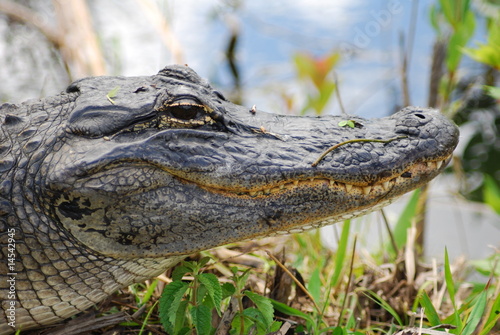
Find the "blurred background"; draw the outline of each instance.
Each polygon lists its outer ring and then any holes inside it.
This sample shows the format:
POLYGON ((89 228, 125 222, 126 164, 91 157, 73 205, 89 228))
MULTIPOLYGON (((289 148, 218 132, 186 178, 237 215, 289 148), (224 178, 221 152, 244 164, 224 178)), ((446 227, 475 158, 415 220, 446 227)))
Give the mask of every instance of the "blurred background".
MULTIPOLYGON (((408 105, 437 107, 461 126, 461 139, 455 158, 447 171, 422 192, 414 206, 421 215, 413 215, 406 225, 417 224, 421 249, 427 257, 439 257, 446 246, 451 257, 463 255, 470 259, 482 258, 500 254, 500 108, 499 70, 500 66, 500 0, 274 0, 107 0, 26 0, 8 1, 0 0, 0 102, 18 102, 60 93, 73 80, 90 75, 119 75, 130 76, 153 75, 169 63, 187 64, 237 103, 276 113, 306 115, 341 114, 339 95, 346 113, 369 118, 386 116, 408 105)), ((364 247, 368 250, 380 248, 384 233, 380 214, 375 213, 354 223, 364 247)), ((385 210, 390 223, 398 225, 413 196, 409 195, 385 210)), ((325 244, 335 239, 337 226, 322 229, 325 244)))

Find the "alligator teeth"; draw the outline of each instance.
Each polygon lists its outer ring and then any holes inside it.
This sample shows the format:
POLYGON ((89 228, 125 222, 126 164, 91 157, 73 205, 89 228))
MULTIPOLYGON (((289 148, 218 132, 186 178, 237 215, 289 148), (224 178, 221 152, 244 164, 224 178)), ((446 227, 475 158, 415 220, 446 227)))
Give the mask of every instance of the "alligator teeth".
POLYGON ((269 191, 273 194, 280 192, 281 188, 282 187, 275 187, 273 188, 269 191))
POLYGON ((436 164, 437 169, 440 169, 441 165, 442 167, 443 161, 437 161, 436 164))
POLYGON ((298 186, 299 182, 300 181, 296 180, 292 182, 294 183, 293 184, 296 186, 298 186))
POLYGON ((382 186, 384 190, 388 190, 390 185, 390 181, 386 181, 382 183, 382 186))
POLYGON ((362 188, 363 190, 363 194, 368 195, 370 192, 372 188, 371 186, 367 186, 362 188))
POLYGON ((433 169, 434 169, 434 168, 436 164, 434 162, 430 162, 430 161, 426 163, 428 168, 433 169))
POLYGON ((264 191, 264 195, 265 193, 267 195, 271 193, 271 189, 269 187, 268 189, 264 189, 263 193, 264 191))
POLYGON ((250 191, 249 194, 251 197, 255 197, 257 195, 257 191, 250 191))
POLYGON ((350 192, 353 186, 352 184, 345 184, 346 190, 348 192, 350 192))

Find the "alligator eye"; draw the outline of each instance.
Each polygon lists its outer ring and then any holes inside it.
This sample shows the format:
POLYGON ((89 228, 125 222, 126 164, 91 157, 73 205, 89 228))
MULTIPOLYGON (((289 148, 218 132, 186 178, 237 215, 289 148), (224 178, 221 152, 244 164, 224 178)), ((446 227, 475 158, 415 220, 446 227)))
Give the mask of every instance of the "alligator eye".
POLYGON ((184 103, 185 104, 180 103, 179 104, 175 104, 168 106, 167 111, 174 117, 180 120, 188 120, 195 119, 198 115, 200 113, 204 113, 204 107, 201 105, 190 104, 184 103))

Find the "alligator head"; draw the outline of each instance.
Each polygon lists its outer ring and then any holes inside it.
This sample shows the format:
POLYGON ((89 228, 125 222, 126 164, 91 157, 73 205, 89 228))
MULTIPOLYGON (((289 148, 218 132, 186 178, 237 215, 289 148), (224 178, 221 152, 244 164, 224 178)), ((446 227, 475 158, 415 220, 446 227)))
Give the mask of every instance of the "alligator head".
POLYGON ((97 253, 119 259, 147 258, 183 255, 236 241, 318 227, 362 214, 389 203, 393 199, 430 181, 445 167, 458 141, 458 128, 436 111, 423 108, 408 107, 391 116, 375 120, 351 117, 354 127, 338 125, 347 118, 337 116, 301 117, 270 114, 231 103, 187 66, 168 66, 155 76, 130 78, 114 77, 87 78, 73 83, 67 90, 68 94, 77 94, 74 107, 63 124, 65 129, 56 142, 57 149, 45 157, 40 169, 44 176, 39 191, 47 213, 68 231, 73 238, 97 253))

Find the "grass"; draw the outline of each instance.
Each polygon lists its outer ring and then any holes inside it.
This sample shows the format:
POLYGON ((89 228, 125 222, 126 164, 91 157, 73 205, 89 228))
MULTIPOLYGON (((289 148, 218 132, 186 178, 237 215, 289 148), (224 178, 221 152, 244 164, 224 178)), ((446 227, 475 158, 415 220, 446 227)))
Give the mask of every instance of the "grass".
POLYGON ((368 253, 357 245, 357 237, 350 232, 351 224, 346 221, 339 236, 337 250, 333 251, 322 246, 318 231, 277 238, 271 238, 234 245, 193 256, 154 281, 130 286, 100 306, 100 310, 109 310, 105 314, 121 311, 135 317, 116 326, 102 329, 102 334, 115 330, 120 334, 163 334, 167 328, 170 334, 266 334, 282 330, 290 334, 410 334, 445 334, 445 331, 453 334, 472 335, 500 334, 500 271, 497 265, 500 255, 496 253, 487 259, 469 264, 451 262, 445 249, 443 264, 426 265, 419 261, 408 246, 414 246, 413 235, 398 226, 406 226, 411 219, 417 196, 412 196, 392 233, 399 252, 387 255, 387 243, 381 244, 379 253, 368 253), (469 282, 463 279, 472 273, 481 273, 485 282, 469 282))

